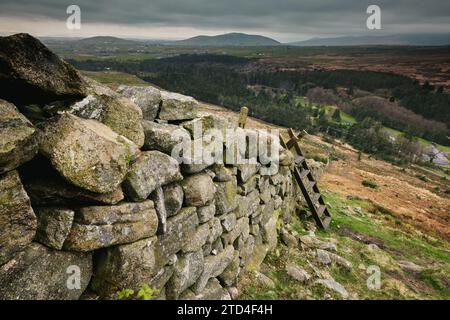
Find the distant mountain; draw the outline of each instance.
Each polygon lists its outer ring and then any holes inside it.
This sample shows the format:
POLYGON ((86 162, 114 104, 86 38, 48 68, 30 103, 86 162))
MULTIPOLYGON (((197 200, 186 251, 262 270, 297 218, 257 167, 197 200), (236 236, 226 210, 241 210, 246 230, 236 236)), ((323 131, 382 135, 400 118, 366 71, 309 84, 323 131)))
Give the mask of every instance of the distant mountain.
POLYGON ((179 45, 190 46, 273 46, 280 45, 280 42, 270 38, 258 35, 252 35, 240 33, 229 33, 221 35, 213 36, 198 36, 184 40, 177 41, 173 44, 179 45))
POLYGON ((139 42, 131 40, 124 39, 110 36, 97 36, 88 38, 78 40, 78 43, 84 45, 130 45, 139 44, 139 42))
POLYGON ((349 36, 333 38, 315 38, 303 41, 289 43, 289 45, 300 46, 348 46, 371 45, 426 45, 424 46, 433 45, 450 45, 450 34, 400 34, 396 35, 374 36, 349 36))

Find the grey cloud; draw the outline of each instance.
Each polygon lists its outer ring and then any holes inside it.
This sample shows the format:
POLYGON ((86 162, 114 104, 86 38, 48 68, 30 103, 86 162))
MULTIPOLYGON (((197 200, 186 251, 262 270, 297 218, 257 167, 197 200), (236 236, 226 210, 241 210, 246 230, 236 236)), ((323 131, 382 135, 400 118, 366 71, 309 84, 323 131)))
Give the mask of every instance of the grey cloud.
POLYGON ((366 7, 370 4, 377 4, 382 8, 383 28, 386 33, 394 33, 402 29, 418 32, 429 29, 430 25, 437 24, 438 31, 445 32, 449 30, 450 12, 450 1, 446 0, 376 0, 322 0, 246 0, 150 0, 108 1, 100 0, 94 1, 82 0, 65 2, 54 0, 25 1, 21 0, 2 0, 0 4, 0 16, 9 16, 29 18, 34 16, 65 20, 67 16, 65 10, 69 4, 77 4, 82 8, 82 23, 115 24, 132 26, 144 24, 150 26, 181 27, 192 27, 203 30, 213 29, 240 30, 254 30, 262 33, 331 35, 358 34, 365 32, 366 7))

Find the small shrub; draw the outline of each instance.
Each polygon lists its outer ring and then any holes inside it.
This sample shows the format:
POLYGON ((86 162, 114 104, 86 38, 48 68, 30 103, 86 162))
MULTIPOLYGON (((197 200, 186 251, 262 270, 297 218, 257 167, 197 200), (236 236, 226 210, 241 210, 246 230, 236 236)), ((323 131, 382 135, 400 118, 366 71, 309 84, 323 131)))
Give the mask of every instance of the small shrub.
POLYGON ((377 183, 372 180, 368 179, 366 179, 362 181, 362 185, 369 188, 375 189, 379 188, 378 187, 377 183))
POLYGON ((151 300, 153 299, 159 294, 160 290, 153 288, 149 287, 148 284, 143 284, 140 288, 137 293, 132 289, 126 288, 121 290, 117 292, 117 296, 119 300, 151 300))

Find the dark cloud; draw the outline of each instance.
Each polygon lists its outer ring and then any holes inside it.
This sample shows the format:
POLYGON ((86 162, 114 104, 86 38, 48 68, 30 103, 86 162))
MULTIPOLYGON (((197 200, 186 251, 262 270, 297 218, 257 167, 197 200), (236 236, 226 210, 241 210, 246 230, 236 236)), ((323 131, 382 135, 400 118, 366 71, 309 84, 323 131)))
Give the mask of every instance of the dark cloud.
POLYGON ((138 0, 120 1, 88 0, 64 2, 59 0, 38 0, 34 1, 12 0, 1 0, 0 5, 0 17, 10 17, 27 22, 33 21, 45 23, 45 18, 64 21, 67 16, 65 10, 70 3, 80 5, 82 12, 82 22, 86 24, 96 24, 119 25, 131 27, 141 25, 170 28, 174 27, 193 28, 197 30, 252 31, 267 34, 278 34, 288 38, 301 38, 305 36, 319 36, 361 34, 365 32, 366 8, 371 4, 378 4, 382 10, 383 33, 422 32, 447 32, 450 28, 450 1, 446 0, 380 0, 376 1, 358 0, 250 0, 224 0, 220 1, 210 0, 138 0))

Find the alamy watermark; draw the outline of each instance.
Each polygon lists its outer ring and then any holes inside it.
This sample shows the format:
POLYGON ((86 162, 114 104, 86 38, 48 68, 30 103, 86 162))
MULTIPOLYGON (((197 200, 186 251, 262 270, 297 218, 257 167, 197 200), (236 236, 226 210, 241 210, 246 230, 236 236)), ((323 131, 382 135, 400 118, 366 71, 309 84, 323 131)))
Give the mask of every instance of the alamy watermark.
POLYGON ((273 175, 278 172, 280 147, 279 130, 275 129, 268 130, 264 129, 244 129, 240 128, 230 129, 214 129, 203 130, 202 122, 198 121, 193 123, 192 136, 185 130, 180 128, 175 130, 171 133, 171 140, 177 142, 172 149, 171 156, 177 160, 180 164, 197 165, 204 165, 208 166, 213 164, 240 165, 251 164, 255 165, 259 163, 261 165, 260 172, 261 175, 273 175))
POLYGON ((366 13, 371 15, 366 19, 366 25, 369 30, 380 30, 381 28, 381 8, 377 5, 371 5, 367 7, 366 13))
POLYGON ((66 269, 66 273, 69 275, 66 281, 66 287, 70 290, 80 290, 81 288, 81 271, 79 266, 75 265, 71 265, 66 269))
POLYGON ((72 30, 80 30, 81 28, 81 8, 77 5, 69 5, 66 10, 66 12, 69 16, 66 21, 66 25, 67 29, 72 30))

